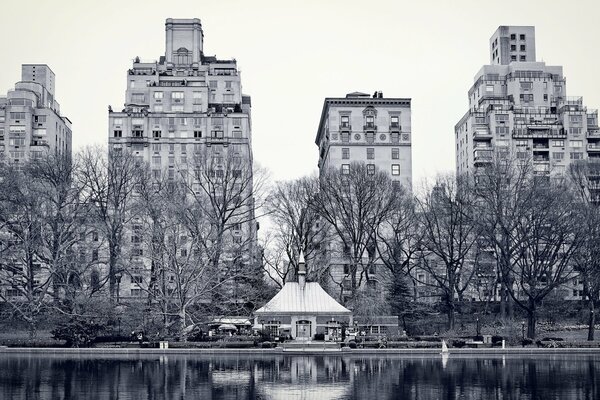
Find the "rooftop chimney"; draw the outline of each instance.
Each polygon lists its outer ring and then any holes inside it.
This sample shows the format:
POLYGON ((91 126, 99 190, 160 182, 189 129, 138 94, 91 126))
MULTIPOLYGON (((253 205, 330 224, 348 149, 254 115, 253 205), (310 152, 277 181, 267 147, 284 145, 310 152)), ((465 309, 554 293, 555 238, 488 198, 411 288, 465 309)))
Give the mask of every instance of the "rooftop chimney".
POLYGON ((298 282, 301 289, 303 290, 305 286, 306 280, 306 267, 303 252, 301 249, 298 262, 298 282))

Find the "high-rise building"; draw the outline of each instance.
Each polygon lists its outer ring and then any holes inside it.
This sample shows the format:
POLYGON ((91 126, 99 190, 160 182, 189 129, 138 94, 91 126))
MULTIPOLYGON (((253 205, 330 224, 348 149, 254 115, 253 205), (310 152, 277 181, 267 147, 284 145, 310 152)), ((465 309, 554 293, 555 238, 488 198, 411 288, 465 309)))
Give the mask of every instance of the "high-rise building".
POLYGON ((474 84, 469 90, 469 110, 455 126, 456 164, 457 174, 474 173, 476 168, 491 162, 494 154, 510 154, 520 160, 532 160, 535 174, 546 176, 563 173, 570 162, 587 159, 600 159, 600 136, 597 110, 588 110, 584 105, 581 97, 567 97, 566 82, 561 66, 550 66, 535 60, 535 40, 534 27, 500 26, 490 40, 490 53, 491 65, 484 65, 476 75, 474 84))
MULTIPOLYGON (((363 163, 368 174, 378 170, 387 173, 393 182, 410 190, 412 185, 411 122, 411 98, 384 98, 382 92, 377 91, 371 96, 364 93, 355 92, 339 98, 326 98, 324 104, 315 142, 319 148, 319 169, 321 173, 329 169, 336 169, 342 174, 350 173, 352 163, 363 163)), ((349 267, 350 250, 338 239, 333 239, 325 247, 325 260, 333 288, 339 299, 345 303, 351 298, 352 291, 351 274, 349 267)), ((364 261, 368 266, 368 279, 361 279, 360 287, 365 285, 381 294, 385 292, 386 284, 389 278, 380 264, 376 265, 370 261, 364 261)), ((361 258, 372 260, 374 248, 370 247, 361 258)))
POLYGON ((332 167, 340 169, 342 173, 348 171, 352 162, 363 162, 375 172, 376 168, 389 174, 393 181, 397 181, 410 188, 412 184, 411 121, 411 99, 403 98, 384 98, 382 92, 376 92, 372 97, 366 93, 353 92, 342 98, 329 98, 325 99, 315 142, 319 149, 319 169, 323 170, 332 167))
MULTIPOLYGON (((154 177, 165 177, 169 179, 185 179, 198 195, 201 191, 198 181, 203 176, 202 169, 209 168, 217 186, 218 178, 228 177, 234 180, 244 173, 246 181, 232 184, 233 190, 252 196, 252 164, 250 96, 242 94, 240 75, 235 59, 219 59, 214 56, 205 55, 203 47, 203 30, 199 19, 167 19, 165 24, 166 42, 166 53, 156 61, 143 61, 136 57, 126 75, 125 106, 120 112, 109 107, 109 151, 113 154, 120 152, 129 152, 148 165, 154 177)), ((245 248, 244 255, 250 259, 255 258, 257 225, 254 219, 253 202, 243 199, 244 206, 249 208, 242 221, 230 221, 234 226, 231 230, 233 243, 244 243, 245 248)), ((212 201, 223 202, 222 194, 216 193, 212 201)), ((228 198, 227 208, 236 201, 228 198)), ((136 260, 143 251, 138 251, 134 258, 136 260)), ((136 286, 132 283, 131 289, 133 294, 136 286)))
POLYGON ((13 163, 21 163, 27 160, 37 158, 50 151, 58 155, 71 155, 72 147, 72 139, 71 122, 67 117, 60 115, 60 107, 55 98, 55 76, 52 70, 45 64, 23 64, 21 81, 17 82, 14 89, 9 91, 6 96, 0 97, 0 158, 13 163))

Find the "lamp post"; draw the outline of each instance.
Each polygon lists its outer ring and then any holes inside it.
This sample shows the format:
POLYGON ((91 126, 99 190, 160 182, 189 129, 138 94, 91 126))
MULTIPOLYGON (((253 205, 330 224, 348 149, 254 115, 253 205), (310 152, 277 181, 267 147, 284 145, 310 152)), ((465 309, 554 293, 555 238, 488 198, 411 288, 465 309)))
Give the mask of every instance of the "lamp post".
POLYGON ((524 348, 525 342, 524 344, 525 334, 525 321, 522 321, 522 345, 524 348))
POLYGON ((478 337, 481 336, 480 321, 478 317, 476 320, 476 334, 478 337))

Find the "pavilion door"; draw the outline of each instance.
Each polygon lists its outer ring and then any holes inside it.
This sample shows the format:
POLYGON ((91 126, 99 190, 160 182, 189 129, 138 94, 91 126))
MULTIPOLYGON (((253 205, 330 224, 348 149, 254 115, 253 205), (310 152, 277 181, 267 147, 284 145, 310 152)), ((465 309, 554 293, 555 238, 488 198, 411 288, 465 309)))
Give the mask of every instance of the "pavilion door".
POLYGON ((308 340, 312 337, 311 332, 311 321, 301 320, 302 321, 297 321, 296 326, 296 339, 304 340, 308 340))

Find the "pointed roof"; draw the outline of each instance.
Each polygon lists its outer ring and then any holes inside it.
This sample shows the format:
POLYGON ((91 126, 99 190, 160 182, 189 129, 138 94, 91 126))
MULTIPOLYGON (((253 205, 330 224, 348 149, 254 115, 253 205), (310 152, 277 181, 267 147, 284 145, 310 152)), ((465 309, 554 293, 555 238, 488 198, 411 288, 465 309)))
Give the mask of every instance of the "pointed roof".
POLYGON ((342 306, 334 299, 316 282, 307 282, 303 290, 298 282, 286 282, 284 286, 267 304, 256 311, 255 314, 281 313, 284 314, 296 313, 305 314, 351 314, 351 311, 342 306))

